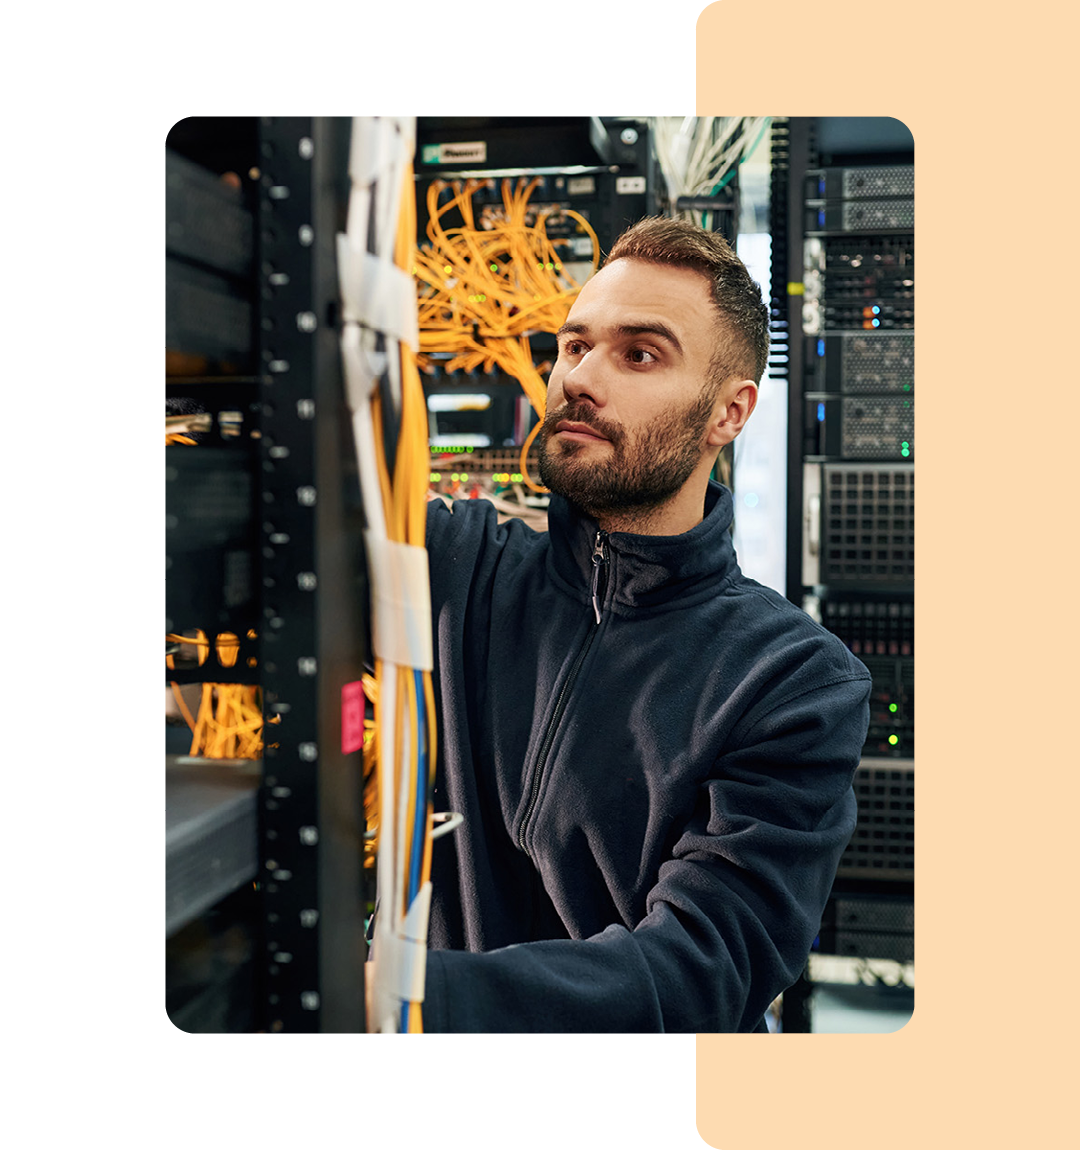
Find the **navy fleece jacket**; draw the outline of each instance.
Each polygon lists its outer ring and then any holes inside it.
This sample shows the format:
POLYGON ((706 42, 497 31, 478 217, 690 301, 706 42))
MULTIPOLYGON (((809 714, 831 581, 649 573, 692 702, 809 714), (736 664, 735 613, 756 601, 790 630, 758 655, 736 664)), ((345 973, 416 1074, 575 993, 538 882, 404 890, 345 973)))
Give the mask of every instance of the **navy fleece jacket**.
POLYGON ((710 483, 703 522, 682 536, 598 535, 597 524, 558 496, 552 497, 547 534, 514 521, 501 526, 487 501, 430 505, 428 521, 440 732, 435 809, 461 812, 464 824, 435 842, 424 1023, 425 1031, 731 1032, 759 1029, 769 1002, 799 976, 818 928, 840 856, 855 826, 852 779, 868 725, 869 674, 838 640, 782 597, 741 575, 731 542, 732 499, 726 488, 710 483))

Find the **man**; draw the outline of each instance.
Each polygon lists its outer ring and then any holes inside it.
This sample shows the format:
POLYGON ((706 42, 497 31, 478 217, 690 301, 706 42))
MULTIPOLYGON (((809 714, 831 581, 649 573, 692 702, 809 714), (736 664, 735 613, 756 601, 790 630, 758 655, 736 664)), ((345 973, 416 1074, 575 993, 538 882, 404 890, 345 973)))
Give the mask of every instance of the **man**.
POLYGON ((431 1031, 760 1031, 769 1002, 799 976, 856 814, 851 784, 867 728, 869 675, 838 641, 780 596, 741 576, 731 545, 732 496, 709 478, 718 450, 738 434, 753 410, 768 351, 767 314, 757 286, 723 239, 679 221, 655 218, 631 227, 579 294, 558 337, 541 440, 541 477, 552 493, 547 534, 498 518, 484 501, 430 506, 428 530, 440 713, 436 808, 461 812, 465 822, 434 845, 424 1028, 431 1031))

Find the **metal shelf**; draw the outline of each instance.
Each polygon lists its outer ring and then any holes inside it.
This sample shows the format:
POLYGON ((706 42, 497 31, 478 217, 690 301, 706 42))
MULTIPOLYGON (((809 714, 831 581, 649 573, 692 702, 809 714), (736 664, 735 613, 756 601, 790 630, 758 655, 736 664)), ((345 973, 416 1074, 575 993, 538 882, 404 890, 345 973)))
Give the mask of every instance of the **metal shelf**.
POLYGON ((175 755, 166 757, 166 937, 170 936, 257 875, 258 858, 257 841, 257 797, 261 768, 260 762, 248 760, 209 760, 175 755))

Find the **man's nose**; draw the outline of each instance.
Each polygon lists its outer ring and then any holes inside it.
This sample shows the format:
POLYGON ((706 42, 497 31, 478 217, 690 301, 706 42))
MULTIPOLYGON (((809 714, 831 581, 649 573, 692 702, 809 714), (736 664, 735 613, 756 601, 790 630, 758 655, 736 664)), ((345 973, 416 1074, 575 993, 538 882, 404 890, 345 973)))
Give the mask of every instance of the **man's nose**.
POLYGON ((599 359, 594 349, 585 353, 562 378, 562 387, 567 400, 588 400, 600 408, 604 403, 605 391, 599 359))

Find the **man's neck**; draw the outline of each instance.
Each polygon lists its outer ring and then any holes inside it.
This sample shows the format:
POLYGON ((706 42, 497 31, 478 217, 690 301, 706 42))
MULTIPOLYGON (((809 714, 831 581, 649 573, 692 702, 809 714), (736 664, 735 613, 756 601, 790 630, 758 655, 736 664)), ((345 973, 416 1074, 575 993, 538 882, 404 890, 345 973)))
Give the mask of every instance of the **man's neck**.
POLYGON ((591 516, 596 519, 601 530, 607 533, 622 532, 643 535, 670 536, 685 533, 700 523, 704 515, 704 499, 707 482, 698 483, 691 480, 669 500, 657 506, 620 509, 616 511, 590 511, 591 516))

